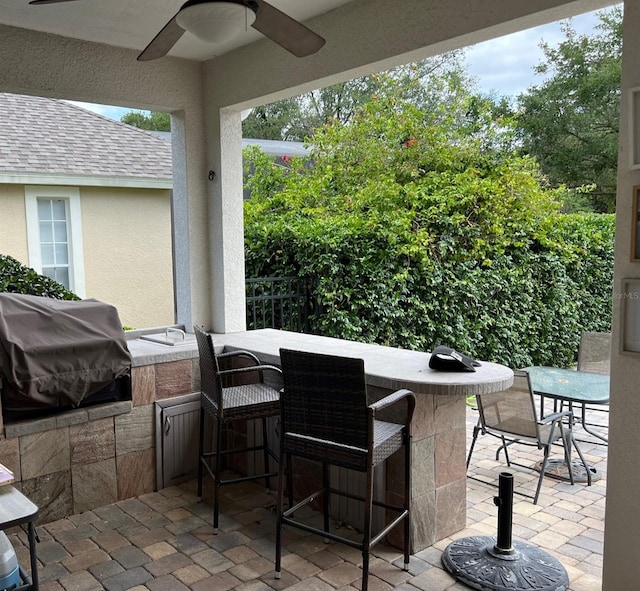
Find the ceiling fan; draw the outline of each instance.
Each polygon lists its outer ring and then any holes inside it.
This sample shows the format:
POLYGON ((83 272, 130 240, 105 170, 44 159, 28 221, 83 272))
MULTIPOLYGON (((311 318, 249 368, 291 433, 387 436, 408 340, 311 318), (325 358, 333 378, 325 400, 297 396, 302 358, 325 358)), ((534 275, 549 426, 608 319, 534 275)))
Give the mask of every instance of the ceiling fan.
MULTIPOLYGON (((176 14, 160 31, 139 55, 137 59, 141 61, 153 60, 166 55, 186 31, 207 42, 218 43, 227 41, 250 26, 272 40, 297 57, 305 57, 318 51, 325 43, 324 39, 304 25, 263 0, 187 0, 176 14)), ((39 5, 76 1, 77 0, 31 0, 28 4, 39 5)))

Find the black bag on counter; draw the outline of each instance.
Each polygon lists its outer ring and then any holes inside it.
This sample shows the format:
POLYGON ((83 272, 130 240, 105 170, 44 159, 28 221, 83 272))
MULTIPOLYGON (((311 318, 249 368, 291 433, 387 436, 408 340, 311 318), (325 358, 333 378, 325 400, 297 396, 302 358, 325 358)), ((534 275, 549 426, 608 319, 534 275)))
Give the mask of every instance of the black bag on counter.
POLYGON ((478 361, 449 347, 443 346, 437 346, 431 354, 428 366, 432 369, 442 371, 464 371, 475 372, 477 367, 481 365, 478 361))

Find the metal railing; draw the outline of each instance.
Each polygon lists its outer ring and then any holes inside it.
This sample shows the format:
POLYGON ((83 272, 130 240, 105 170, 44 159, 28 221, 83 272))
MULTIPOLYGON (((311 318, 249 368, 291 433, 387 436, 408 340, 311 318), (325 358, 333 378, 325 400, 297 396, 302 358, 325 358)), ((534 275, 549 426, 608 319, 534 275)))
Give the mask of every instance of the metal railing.
POLYGON ((309 318, 316 311, 316 306, 311 297, 309 281, 298 277, 259 277, 261 278, 246 278, 247 329, 271 328, 282 329, 296 332, 311 333, 309 318))

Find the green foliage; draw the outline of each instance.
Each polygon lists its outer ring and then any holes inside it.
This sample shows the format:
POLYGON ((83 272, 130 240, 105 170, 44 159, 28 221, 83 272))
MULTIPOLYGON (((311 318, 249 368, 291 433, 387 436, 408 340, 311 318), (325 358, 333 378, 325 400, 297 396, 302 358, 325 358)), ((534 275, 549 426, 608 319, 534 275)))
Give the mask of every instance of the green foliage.
POLYGON ((546 79, 539 85, 529 88, 527 92, 519 97, 519 115, 517 120, 523 145, 523 151, 537 158, 544 173, 554 185, 566 184, 571 187, 594 185, 591 200, 593 211, 613 212, 615 208, 615 195, 620 109, 621 62, 622 50, 622 7, 618 6, 598 13, 600 22, 594 35, 577 35, 568 21, 563 28, 565 40, 556 47, 541 43, 546 59, 535 70, 546 79))
POLYGON ((395 68, 383 74, 376 74, 354 79, 253 109, 242 125, 243 137, 250 138, 297 141, 303 141, 313 136, 316 130, 332 122, 349 123, 362 105, 376 97, 393 96, 420 106, 427 110, 455 99, 458 93, 469 85, 470 81, 461 64, 462 51, 457 50, 419 62, 395 68))
POLYGON ((170 114, 162 112, 150 112, 148 115, 143 112, 137 111, 132 111, 124 114, 121 118, 121 122, 144 130, 153 131, 170 131, 170 114))
POLYGON ((302 141, 309 131, 301 120, 300 100, 297 96, 259 107, 254 108, 242 123, 242 134, 244 138, 252 138, 277 140, 302 141))
POLYGON ((513 152, 513 128, 507 116, 497 121, 492 104, 461 92, 445 106, 427 110, 386 95, 364 104, 347 125, 331 124, 316 131, 309 159, 292 160, 290 170, 278 168, 256 150, 245 154, 258 172, 251 180, 252 199, 245 204, 246 276, 297 276, 315 278, 315 294, 324 312, 312 320, 314 330, 325 335, 427 351, 445 343, 476 356, 521 368, 532 363, 562 365, 573 361, 581 329, 608 330, 613 262, 613 216, 561 214, 559 198, 565 191, 544 189, 535 160, 513 152))
POLYGON ((52 279, 37 273, 32 269, 22 264, 15 259, 7 255, 0 255, 0 292, 7 292, 48 297, 57 299, 68 300, 80 300, 78 296, 64 288, 61 284, 52 279))

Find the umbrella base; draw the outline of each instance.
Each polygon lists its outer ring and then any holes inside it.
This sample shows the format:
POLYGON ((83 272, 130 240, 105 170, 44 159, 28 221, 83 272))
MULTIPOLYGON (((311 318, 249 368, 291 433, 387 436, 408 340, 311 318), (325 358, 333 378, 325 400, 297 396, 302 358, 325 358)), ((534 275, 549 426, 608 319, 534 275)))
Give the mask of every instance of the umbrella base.
MULTIPOLYGON (((545 470, 545 476, 564 481, 570 481, 569 472, 563 458, 549 458, 545 470)), ((580 460, 576 459, 571 461, 571 465, 574 481, 577 483, 584 483, 588 482, 587 473, 584 466, 580 460)), ((589 466, 589 470, 591 474, 591 481, 594 482, 600 479, 601 475, 599 470, 593 466, 589 466)), ((542 462, 538 462, 535 466, 536 471, 540 472, 542 462)))
POLYGON ((496 537, 473 536, 457 540, 448 545, 442 556, 443 565, 454 577, 470 587, 483 591, 567 591, 569 584, 568 574, 560 562, 540 549, 523 542, 515 541, 511 550, 505 551, 496 548, 496 537))

